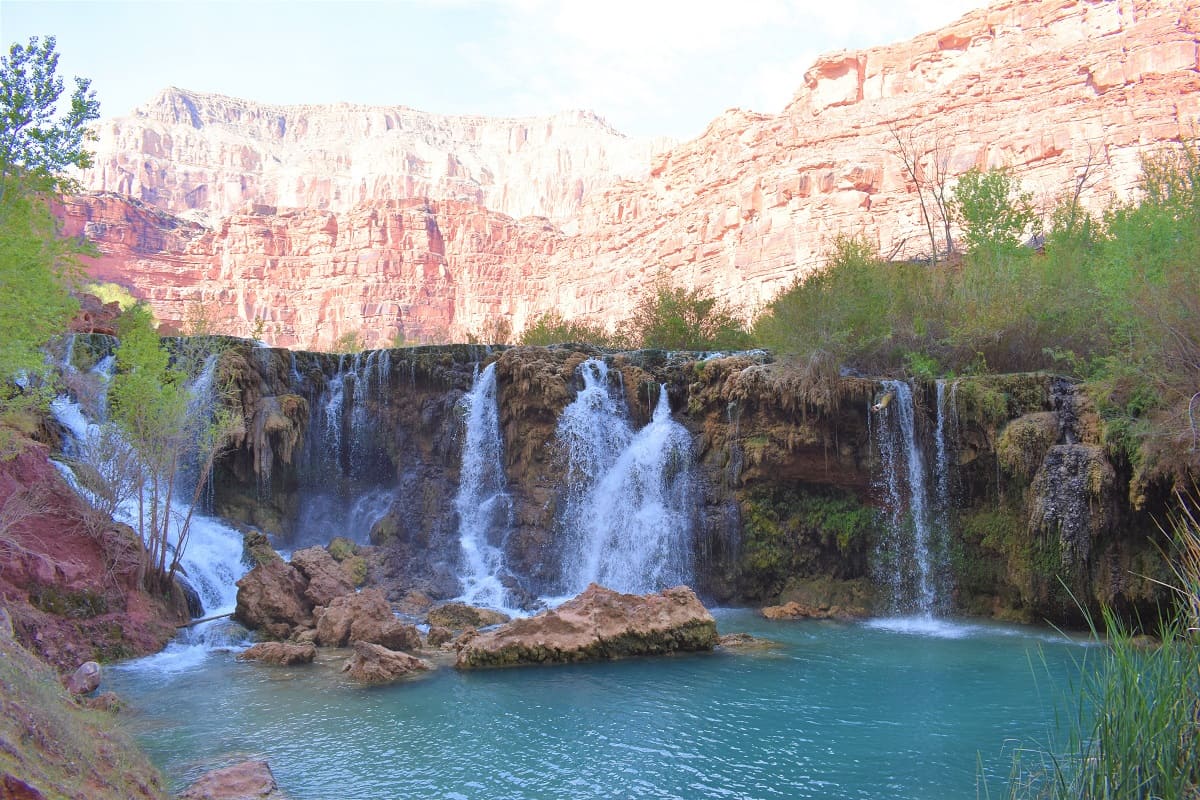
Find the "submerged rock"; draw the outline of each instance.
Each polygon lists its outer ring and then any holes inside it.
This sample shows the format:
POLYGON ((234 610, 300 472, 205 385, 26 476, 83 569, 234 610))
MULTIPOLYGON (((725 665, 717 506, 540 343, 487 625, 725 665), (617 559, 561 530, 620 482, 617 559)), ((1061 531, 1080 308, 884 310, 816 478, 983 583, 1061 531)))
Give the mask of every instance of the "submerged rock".
POLYGON ((381 590, 377 589, 368 589, 357 593, 334 598, 328 606, 316 609, 316 645, 330 647, 341 647, 353 642, 368 642, 399 650, 416 650, 421 648, 421 637, 415 626, 401 622, 394 615, 381 590))
POLYGON ((180 800, 286 800, 285 795, 280 791, 267 762, 260 760, 251 760, 205 773, 180 795, 180 800))
POLYGON ((508 622, 510 617, 500 612, 484 608, 480 608, 457 602, 451 602, 437 606, 429 611, 427 620, 430 625, 447 628, 453 631, 460 631, 470 628, 480 628, 508 622))
POLYGON ((413 674, 433 670, 433 664, 427 661, 405 653, 392 650, 377 644, 357 640, 354 644, 354 654, 344 665, 343 670, 352 681, 368 684, 388 683, 413 674))
POLYGON ((646 595, 622 594, 592 583, 582 594, 558 607, 529 618, 515 620, 492 631, 481 633, 464 643, 459 651, 456 667, 467 668, 543 663, 560 663, 615 659, 630 656, 688 651, 712 650, 718 640, 715 621, 690 588, 681 586, 646 595))
POLYGON ((764 618, 771 620, 818 619, 831 619, 846 620, 862 618, 867 615, 864 609, 858 608, 844 608, 838 605, 823 604, 812 606, 793 601, 780 605, 764 607, 759 611, 764 618))
POLYGON ((743 632, 738 632, 720 636, 717 646, 726 650, 762 650, 776 648, 780 646, 778 642, 743 632))
POLYGON ((316 646, 310 643, 304 644, 296 644, 280 642, 261 642, 251 647, 236 656, 238 661, 256 661, 267 664, 287 666, 310 663, 314 660, 316 653, 316 646))

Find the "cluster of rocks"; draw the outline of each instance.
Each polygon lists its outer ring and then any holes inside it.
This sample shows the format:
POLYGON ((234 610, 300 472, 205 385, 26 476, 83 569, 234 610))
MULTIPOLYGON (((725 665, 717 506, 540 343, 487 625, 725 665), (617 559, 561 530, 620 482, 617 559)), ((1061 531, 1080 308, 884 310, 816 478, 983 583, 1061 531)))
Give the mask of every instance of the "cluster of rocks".
POLYGON ((416 625, 400 620, 379 588, 356 589, 330 551, 318 546, 295 552, 290 563, 258 553, 258 565, 240 580, 235 620, 269 638, 240 653, 239 659, 289 666, 314 662, 320 648, 353 648, 353 653, 342 668, 351 680, 362 683, 384 683, 433 669, 433 662, 414 653, 454 654, 454 665, 461 669, 540 663, 562 663, 711 649, 719 643, 715 621, 690 588, 682 586, 647 595, 622 594, 594 584, 572 600, 532 617, 513 620, 498 612, 451 602, 430 608, 424 617, 429 629, 424 639, 416 625))
POLYGON ((261 547, 256 550, 257 565, 238 582, 238 600, 233 619, 271 639, 255 645, 239 655, 240 659, 282 665, 293 665, 313 662, 318 647, 355 647, 354 655, 343 668, 352 680, 370 683, 385 682, 433 668, 431 663, 402 652, 422 649, 422 640, 416 626, 397 619, 380 588, 357 589, 348 565, 349 554, 339 562, 328 548, 312 547, 295 552, 290 563, 265 553, 261 547))

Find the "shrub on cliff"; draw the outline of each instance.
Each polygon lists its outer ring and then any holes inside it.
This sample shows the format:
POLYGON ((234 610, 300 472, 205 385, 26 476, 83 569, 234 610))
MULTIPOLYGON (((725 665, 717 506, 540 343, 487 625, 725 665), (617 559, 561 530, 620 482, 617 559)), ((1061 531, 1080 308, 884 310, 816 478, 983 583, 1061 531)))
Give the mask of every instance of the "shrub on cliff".
POLYGON ((673 286, 665 279, 659 278, 641 298, 629 318, 622 323, 620 335, 627 347, 698 351, 739 350, 749 347, 752 340, 743 322, 722 302, 698 289, 689 290, 673 286))
POLYGON ((566 343, 589 344, 601 347, 614 346, 613 338, 601 325, 579 320, 565 320, 557 311, 550 311, 535 318, 520 335, 519 344, 543 346, 566 343))

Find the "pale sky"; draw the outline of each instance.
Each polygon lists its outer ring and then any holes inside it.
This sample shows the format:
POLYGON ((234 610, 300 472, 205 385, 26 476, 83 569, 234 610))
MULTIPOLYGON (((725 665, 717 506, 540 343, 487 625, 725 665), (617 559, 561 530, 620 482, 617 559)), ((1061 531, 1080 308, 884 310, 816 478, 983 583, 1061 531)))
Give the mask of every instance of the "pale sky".
POLYGON ((218 1, 0 0, 0 40, 4 49, 35 34, 57 36, 61 75, 91 77, 104 117, 124 115, 166 86, 221 93, 272 104, 346 102, 408 106, 430 112, 500 116, 542 115, 569 109, 589 109, 606 118, 618 131, 635 136, 665 135, 684 140, 699 134, 713 118, 731 106, 771 113, 779 112, 802 83, 804 72, 821 52, 897 42, 953 21, 984 2, 977 0, 623 0, 556 2, 537 0, 218 1))

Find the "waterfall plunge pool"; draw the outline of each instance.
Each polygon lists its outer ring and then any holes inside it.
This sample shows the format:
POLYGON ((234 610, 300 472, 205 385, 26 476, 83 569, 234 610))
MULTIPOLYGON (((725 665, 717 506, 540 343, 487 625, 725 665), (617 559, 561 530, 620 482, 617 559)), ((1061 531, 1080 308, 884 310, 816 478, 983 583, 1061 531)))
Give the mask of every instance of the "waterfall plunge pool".
POLYGON ((1051 739, 1055 704, 1077 683, 1085 649, 1052 632, 991 624, 888 620, 863 623, 769 622, 746 610, 717 610, 721 633, 744 631, 778 642, 776 648, 592 664, 460 672, 446 667, 416 682, 365 689, 344 683, 328 666, 285 668, 237 662, 229 651, 212 651, 191 663, 165 665, 154 656, 109 669, 105 686, 121 693, 136 711, 128 717, 142 745, 178 788, 212 767, 252 757, 267 758, 281 787, 295 800, 382 800, 401 797, 426 798, 961 798, 985 796, 978 779, 986 776, 988 792, 1003 797, 1015 747, 1051 739))

